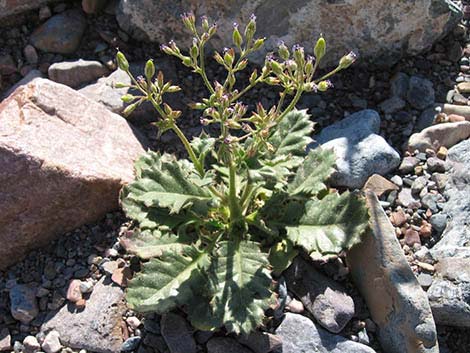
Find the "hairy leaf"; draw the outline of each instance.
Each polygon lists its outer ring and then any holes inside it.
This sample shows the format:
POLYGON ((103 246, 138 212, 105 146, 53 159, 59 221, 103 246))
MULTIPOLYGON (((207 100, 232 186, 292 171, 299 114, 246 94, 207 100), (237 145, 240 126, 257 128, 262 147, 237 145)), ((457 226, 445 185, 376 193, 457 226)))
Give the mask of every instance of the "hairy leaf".
POLYGON ((333 152, 328 150, 315 149, 310 152, 300 167, 296 171, 295 177, 288 187, 288 192, 291 194, 300 194, 315 195, 320 191, 326 189, 326 185, 324 183, 332 173, 334 170, 335 160, 335 156, 333 152))
POLYGON ((126 251, 136 255, 143 259, 149 259, 153 257, 158 257, 162 256, 164 252, 174 252, 181 253, 185 247, 185 246, 177 236, 169 233, 165 234, 158 230, 148 231, 136 232, 132 234, 126 235, 120 238, 119 241, 126 251))
POLYGON ((272 267, 273 273, 279 276, 283 271, 289 267, 293 259, 298 255, 298 251, 294 247, 291 241, 287 239, 285 239, 277 243, 272 246, 269 255, 269 261, 272 267))
POLYGON ((368 213, 364 202, 356 195, 352 193, 344 193, 340 195, 336 194, 330 194, 319 200, 316 199, 306 202, 304 212, 299 221, 294 224, 287 224, 286 229, 288 238, 295 244, 302 247, 309 253, 312 258, 319 258, 327 254, 337 254, 342 251, 350 248, 359 241, 368 224, 368 213))
MULTIPOLYGON (((151 153, 139 159, 136 165, 137 179, 132 183, 124 188, 124 198, 123 207, 127 214, 127 205, 134 206, 139 205, 143 212, 148 211, 149 208, 169 208, 170 214, 179 213, 183 209, 194 205, 193 209, 197 212, 203 212, 207 211, 207 204, 212 198, 210 193, 205 186, 209 181, 200 178, 195 171, 193 166, 187 161, 177 161, 174 156, 165 154, 161 156, 155 153, 151 153)), ((128 216, 132 217, 135 213, 135 207, 128 216)))
POLYGON ((140 312, 150 312, 154 311, 161 314, 187 302, 193 295, 191 288, 191 282, 200 282, 200 272, 202 268, 208 267, 210 261, 208 253, 202 252, 191 246, 186 246, 182 252, 170 248, 161 258, 155 258, 151 260, 143 265, 143 271, 130 281, 127 296, 127 301, 130 307, 140 312))
POLYGON ((199 137, 194 137, 191 142, 191 145, 194 151, 198 157, 199 162, 204 165, 206 157, 213 151, 215 145, 216 139, 212 138, 208 135, 204 133, 199 137))
POLYGON ((224 241, 220 243, 215 253, 208 272, 210 287, 213 296, 209 302, 200 301, 194 308, 189 307, 190 311, 190 320, 195 326, 206 329, 223 323, 228 331, 239 333, 247 333, 253 330, 262 323, 264 312, 270 305, 272 294, 270 289, 271 283, 271 277, 267 268, 267 255, 261 252, 257 243, 253 242, 224 241))
POLYGON ((312 134, 314 123, 310 121, 310 117, 305 110, 293 110, 285 116, 283 120, 278 124, 274 133, 269 139, 269 141, 275 148, 274 156, 286 155, 299 156, 304 156, 307 145, 313 141, 310 136, 312 134))

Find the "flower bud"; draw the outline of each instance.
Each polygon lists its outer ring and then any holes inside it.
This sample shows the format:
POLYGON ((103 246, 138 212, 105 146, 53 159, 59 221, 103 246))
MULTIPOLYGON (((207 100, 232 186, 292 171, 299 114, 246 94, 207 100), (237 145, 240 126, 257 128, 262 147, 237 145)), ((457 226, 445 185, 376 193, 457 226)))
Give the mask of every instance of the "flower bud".
POLYGON ((326 80, 319 82, 317 86, 318 91, 323 92, 324 92, 330 88, 334 86, 333 85, 330 80, 326 80))
POLYGON ((307 59, 305 66, 305 72, 307 76, 309 76, 313 74, 314 63, 313 65, 314 60, 310 55, 307 59))
POLYGON ((172 85, 167 88, 166 92, 171 93, 173 93, 181 91, 181 88, 180 87, 175 85, 172 85))
POLYGON ((316 92, 318 88, 317 89, 317 85, 313 82, 309 82, 309 83, 304 84, 303 89, 306 92, 312 92, 312 91, 316 92))
POLYGON ((238 29, 238 24, 236 23, 234 23, 233 28, 232 38, 234 45, 238 48, 240 48, 243 42, 243 39, 238 29))
POLYGON ((355 62, 357 58, 357 55, 353 52, 351 50, 351 52, 341 58, 338 66, 339 66, 340 69, 344 69, 347 68, 355 62))
POLYGON ((164 52, 165 54, 169 55, 173 55, 174 53, 172 49, 167 45, 165 44, 161 44, 160 46, 160 50, 164 52))
POLYGON ((125 56, 122 52, 119 51, 116 55, 116 59, 118 67, 122 70, 127 72, 129 69, 129 64, 125 56))
POLYGON ((190 57, 186 56, 184 56, 182 60, 183 65, 188 66, 186 67, 191 67, 193 63, 192 59, 190 57))
POLYGON ((121 100, 125 103, 131 103, 134 99, 135 101, 136 97, 130 94, 126 94, 126 95, 121 96, 121 100))
POLYGON ((207 16, 203 16, 201 17, 201 21, 202 29, 206 32, 210 31, 209 30, 209 24, 207 16))
POLYGON ((305 60, 305 56, 304 49, 302 46, 298 45, 294 45, 293 50, 293 54, 295 62, 301 67, 303 67, 305 60))
POLYGON ((201 110, 206 108, 206 104, 199 102, 194 102, 196 103, 192 103, 189 105, 191 109, 197 110, 201 110))
POLYGON ((256 81, 258 74, 257 75, 257 70, 255 69, 252 73, 249 79, 250 84, 252 84, 256 81))
POLYGON ((130 86, 129 85, 124 83, 119 83, 120 82, 116 83, 113 83, 112 87, 118 89, 122 88, 126 88, 130 86))
POLYGON ((211 38, 217 31, 217 25, 215 22, 209 29, 208 33, 211 38))
POLYGON ((185 13, 181 15, 181 16, 184 26, 193 33, 196 31, 195 24, 195 16, 191 13, 185 13))
POLYGON ((271 60, 270 63, 271 68, 274 73, 278 75, 282 74, 283 70, 283 68, 281 64, 274 60, 271 60))
POLYGON ((257 39, 256 39, 253 45, 253 50, 257 50, 261 48, 263 46, 266 39, 267 38, 259 38, 257 39))
POLYGON ((224 61, 221 55, 219 54, 221 53, 215 52, 214 57, 214 58, 218 64, 219 63, 220 65, 224 65, 224 61))
POLYGON ((289 59, 290 54, 288 49, 284 42, 282 41, 281 40, 278 46, 278 53, 281 58, 285 61, 289 59))
POLYGON ((314 54, 318 62, 323 58, 326 52, 326 42, 322 35, 319 39, 318 39, 314 49, 314 54))
POLYGON ((226 50, 224 56, 224 61, 226 65, 230 67, 233 65, 235 53, 233 49, 234 48, 229 48, 231 49, 226 50))
POLYGON ((140 101, 137 102, 132 104, 128 106, 124 109, 123 114, 124 116, 128 116, 140 105, 140 101))
POLYGON ((197 60, 199 53, 198 43, 196 38, 193 38, 193 43, 190 49, 190 55, 193 60, 197 60))
POLYGON ((242 60, 239 64, 237 68, 239 70, 244 70, 246 67, 248 63, 248 61, 249 60, 246 59, 242 60))
POLYGON ((245 37, 248 43, 249 42, 252 40, 252 39, 256 31, 256 17, 253 13, 250 17, 250 20, 247 25, 245 29, 245 37))
POLYGON ((162 71, 160 70, 157 75, 157 81, 156 81, 158 88, 162 89, 162 88, 164 85, 164 75, 162 71))
POLYGON ((155 66, 152 59, 151 61, 151 59, 147 61, 145 67, 145 75, 148 81, 151 81, 153 77, 155 74, 155 66))
POLYGON ((290 72, 294 72, 296 71, 298 67, 295 61, 293 60, 287 60, 285 63, 285 64, 287 68, 290 72))

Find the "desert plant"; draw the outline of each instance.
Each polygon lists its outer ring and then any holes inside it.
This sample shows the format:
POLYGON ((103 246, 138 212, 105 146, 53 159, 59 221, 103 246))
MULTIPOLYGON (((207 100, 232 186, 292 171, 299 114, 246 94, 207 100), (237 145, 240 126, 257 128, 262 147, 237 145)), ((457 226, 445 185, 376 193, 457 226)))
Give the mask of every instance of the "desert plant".
POLYGON ((313 77, 325 52, 326 42, 321 37, 315 45, 315 57, 306 57, 302 47, 294 46, 291 51, 281 42, 276 56, 269 53, 260 72, 253 71, 245 88, 237 89, 237 74, 248 66, 247 56, 262 47, 264 38, 255 39, 256 23, 254 15, 241 33, 238 24, 233 27, 233 47, 215 53, 214 59, 225 68, 227 75, 223 82, 211 82, 206 74, 204 49, 206 44, 216 32, 216 25, 210 25, 207 18, 202 18, 202 29, 197 28, 194 15, 183 15, 183 22, 195 38, 186 56, 174 42, 161 46, 162 51, 176 57, 202 77, 209 95, 191 107, 201 110, 201 124, 221 127, 216 137, 204 134, 189 141, 177 125, 182 113, 173 109, 163 101, 164 94, 179 91, 179 87, 165 81, 161 71, 157 74, 152 60, 146 63, 144 76, 133 78, 125 55, 117 53, 118 66, 130 75, 133 83, 130 87, 141 93, 122 97, 129 104, 124 113, 129 114, 141 103, 149 101, 160 115, 156 124, 160 133, 171 130, 179 137, 190 159, 178 159, 172 155, 149 152, 136 162, 136 180, 122 189, 122 206, 126 214, 137 226, 133 234, 120 239, 124 247, 144 260, 143 268, 130 283, 127 295, 128 304, 138 311, 163 313, 176 307, 184 307, 192 324, 199 329, 209 330, 224 326, 228 331, 247 333, 262 323, 266 309, 275 304, 272 288, 272 273, 278 274, 287 268, 300 249, 315 259, 346 250, 358 241, 367 224, 367 213, 362 199, 353 193, 330 191, 324 183, 333 171, 335 160, 331 152, 316 149, 306 153, 314 126, 305 111, 294 110, 295 106, 303 93, 328 90, 332 85, 326 78, 348 66, 356 59, 353 53, 344 56, 335 70, 318 79, 313 77), (240 100, 251 89, 261 82, 281 89, 278 104, 266 109, 260 103, 251 111, 240 100))

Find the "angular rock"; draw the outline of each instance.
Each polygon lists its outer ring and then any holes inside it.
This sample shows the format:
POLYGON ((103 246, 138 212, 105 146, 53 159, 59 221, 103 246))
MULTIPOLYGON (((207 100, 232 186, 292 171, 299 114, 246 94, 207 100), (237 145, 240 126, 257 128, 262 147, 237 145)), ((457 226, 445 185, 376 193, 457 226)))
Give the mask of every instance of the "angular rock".
POLYGON ((400 164, 400 155, 391 147, 387 143, 378 133, 380 128, 380 117, 377 112, 370 110, 364 110, 353 114, 339 122, 323 129, 320 134, 313 137, 317 144, 321 144, 324 149, 329 149, 333 150, 337 157, 336 166, 337 171, 331 178, 332 185, 353 188, 361 188, 369 177, 373 174, 383 175, 395 169, 400 164))
POLYGON ((464 122, 450 123, 444 123, 431 126, 421 131, 410 136, 408 143, 408 150, 411 151, 419 150, 421 152, 425 152, 426 149, 432 149, 436 151, 442 146, 449 148, 461 141, 470 137, 470 124, 469 120, 464 122))
POLYGON ((31 42, 36 48, 46 52, 62 54, 73 54, 78 48, 87 25, 86 19, 84 17, 80 12, 73 10, 69 10, 52 17, 37 29, 34 32, 31 37, 31 42))
POLYGON ((28 285, 18 284, 11 288, 9 295, 11 304, 10 308, 12 316, 23 324, 28 324, 39 314, 39 310, 36 298, 36 290, 28 285))
POLYGON ((60 334, 56 331, 51 331, 46 335, 42 344, 42 349, 43 349, 45 353, 56 353, 60 351, 62 347, 60 340, 60 334))
POLYGON ((0 351, 10 351, 12 347, 11 346, 11 337, 8 328, 2 328, 0 332, 0 351))
POLYGON ((444 279, 435 280, 427 292, 434 317, 437 324, 453 326, 470 327, 470 282, 455 283, 444 279))
MULTIPOLYGON (((116 14, 120 27, 138 39, 148 39, 157 43, 167 42, 172 39, 187 46, 191 45, 191 37, 184 28, 178 15, 190 8, 197 15, 207 15, 212 21, 217 21, 219 30, 213 41, 216 48, 220 49, 232 42, 232 23, 247 24, 250 14, 256 14, 257 20, 258 36, 267 36, 266 52, 272 51, 281 39, 289 46, 298 43, 306 47, 306 52, 313 52, 314 41, 311 34, 318 37, 322 32, 328 43, 328 51, 323 63, 330 65, 336 65, 340 57, 352 49, 357 50, 365 60, 372 60, 379 64, 392 64, 405 54, 412 55, 431 47, 434 41, 452 29, 461 16, 460 12, 450 1, 440 0, 406 2, 394 0, 385 7, 380 0, 329 1, 299 0, 288 3, 278 0, 260 3, 253 0, 247 0, 228 3, 222 0, 208 2, 200 0, 175 4, 173 0, 155 1, 138 0, 128 1, 122 0, 116 14), (384 28, 383 23, 388 23, 384 28)), ((260 53, 256 58, 264 57, 264 53, 260 53)))
POLYGON ((403 253, 392 226, 375 195, 367 193, 367 203, 369 208, 371 231, 364 236, 362 242, 351 249, 347 256, 348 262, 354 282, 364 298, 372 317, 378 328, 378 337, 382 346, 387 348, 387 353, 438 353, 437 333, 426 294, 419 285, 403 253))
POLYGON ((470 258, 470 225, 468 221, 470 217, 470 140, 464 140, 450 149, 449 148, 447 161, 452 167, 452 171, 444 192, 447 201, 444 205, 443 211, 448 217, 447 225, 442 237, 439 241, 431 250, 433 256, 437 259, 448 257, 470 258))
POLYGON ((106 5, 107 4, 107 0, 82 0, 82 8, 85 13, 90 14, 95 14, 101 11, 106 5))
POLYGON ((382 195, 394 190, 398 190, 399 188, 398 186, 385 178, 377 174, 373 174, 367 181, 365 185, 364 186, 364 190, 368 190, 373 192, 379 197, 383 196, 382 195))
POLYGON ((418 119, 415 126, 414 131, 419 132, 428 127, 432 126, 434 122, 437 113, 435 108, 434 106, 432 107, 427 109, 422 112, 418 118, 418 119))
POLYGON ((229 337, 216 337, 211 339, 207 343, 207 352, 210 353, 253 353, 251 350, 243 346, 234 339, 229 337))
POLYGON ((435 266, 437 272, 441 277, 451 281, 458 282, 470 282, 470 258, 457 258, 447 257, 445 258, 441 258, 435 266))
POLYGON ((132 127, 121 117, 110 112, 101 105, 89 100, 68 87, 43 79, 36 79, 25 86, 21 87, 0 104, 0 199, 0 268, 3 268, 26 255, 26 251, 46 244, 56 236, 101 218, 108 212, 118 208, 118 195, 123 184, 133 180, 135 159, 145 152, 132 127))
POLYGON ((397 96, 392 96, 392 97, 380 103, 379 106, 380 109, 383 113, 388 114, 394 113, 402 109, 406 106, 406 102, 404 100, 397 96))
POLYGON ((318 323, 331 332, 338 333, 344 328, 354 315, 355 310, 353 300, 340 285, 323 275, 307 262, 299 257, 297 257, 289 268, 285 273, 286 280, 288 289, 300 298, 306 309, 314 316, 318 323))
POLYGON ((239 342, 248 347, 255 353, 268 353, 276 350, 282 348, 282 343, 281 339, 277 336, 267 332, 255 331, 247 335, 242 335, 238 338, 239 342))
POLYGON ((67 292, 66 297, 68 301, 75 303, 82 299, 82 293, 80 289, 81 281, 76 279, 75 279, 70 282, 67 292))
POLYGON ((95 80, 107 74, 109 70, 103 64, 98 61, 84 60, 80 59, 77 61, 53 63, 48 70, 49 79, 58 83, 66 85, 73 88, 76 88, 84 84, 95 80))
POLYGON ((161 322, 161 333, 171 353, 196 353, 197 349, 196 343, 193 337, 191 329, 188 324, 184 318, 178 315, 171 313, 167 313, 162 317, 161 322))
POLYGON ((403 99, 406 99, 407 91, 408 93, 410 77, 406 74, 402 72, 399 72, 393 76, 390 82, 392 95, 403 99))
POLYGON ((419 160, 415 157, 411 156, 406 156, 408 157, 404 157, 399 167, 399 169, 400 173, 404 174, 408 174, 414 171, 414 168, 419 164, 419 160))
POLYGON ((115 353, 120 352, 123 341, 121 329, 122 317, 126 309, 123 299, 124 293, 120 287, 105 283, 103 278, 96 285, 88 301, 85 309, 81 311, 75 311, 73 306, 67 305, 63 307, 56 313, 51 313, 44 324, 41 328, 42 332, 48 333, 52 331, 57 331, 60 336, 60 340, 65 346, 78 349, 85 349, 89 351, 103 353, 115 353))
POLYGON ((309 353, 375 353, 373 349, 363 344, 348 340, 341 336, 332 334, 316 325, 308 318, 298 314, 287 313, 280 326, 276 330, 276 334, 282 339, 282 348, 273 352, 278 353, 298 353, 302 352, 309 353))

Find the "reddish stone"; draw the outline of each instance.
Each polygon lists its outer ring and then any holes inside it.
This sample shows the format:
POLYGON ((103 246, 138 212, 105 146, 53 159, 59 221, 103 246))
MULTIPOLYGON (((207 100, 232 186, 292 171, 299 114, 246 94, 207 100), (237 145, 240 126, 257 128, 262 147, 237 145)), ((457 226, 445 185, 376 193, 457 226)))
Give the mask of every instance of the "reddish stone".
POLYGON ((421 244, 421 242, 419 234, 417 231, 411 228, 410 228, 406 230, 404 240, 406 245, 410 246, 411 247, 415 244, 421 244))
POLYGON ((112 277, 112 281, 122 287, 126 287, 128 285, 128 281, 132 278, 132 273, 129 267, 120 267, 122 268, 118 268, 113 272, 112 277))
POLYGON ((432 232, 432 226, 429 222, 425 221, 423 221, 419 231, 419 235, 424 238, 427 238, 431 236, 432 232))
POLYGON ((86 300, 82 298, 83 299, 78 300, 75 304, 75 306, 79 309, 84 309, 86 306, 86 300))
POLYGON ((133 129, 125 119, 108 111, 105 107, 88 99, 72 89, 45 79, 36 79, 19 88, 0 104, 0 270, 25 256, 27 251, 50 243, 55 237, 88 223, 95 222, 111 211, 118 209, 119 192, 122 186, 134 178, 134 160, 145 152, 133 129))
POLYGON ((391 214, 390 216, 390 220, 392 224, 396 227, 399 227, 406 223, 407 220, 405 212, 401 209, 399 209, 391 214))

